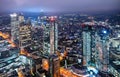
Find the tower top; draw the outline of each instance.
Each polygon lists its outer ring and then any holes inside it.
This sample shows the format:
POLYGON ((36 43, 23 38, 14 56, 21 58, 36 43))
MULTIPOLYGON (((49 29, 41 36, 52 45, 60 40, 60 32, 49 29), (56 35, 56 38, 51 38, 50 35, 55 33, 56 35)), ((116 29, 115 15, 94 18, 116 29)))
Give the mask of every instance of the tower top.
POLYGON ((49 19, 52 23, 53 22, 57 19, 57 16, 50 16, 49 19))
POLYGON ((15 13, 9 15, 12 17, 17 17, 17 14, 15 13))

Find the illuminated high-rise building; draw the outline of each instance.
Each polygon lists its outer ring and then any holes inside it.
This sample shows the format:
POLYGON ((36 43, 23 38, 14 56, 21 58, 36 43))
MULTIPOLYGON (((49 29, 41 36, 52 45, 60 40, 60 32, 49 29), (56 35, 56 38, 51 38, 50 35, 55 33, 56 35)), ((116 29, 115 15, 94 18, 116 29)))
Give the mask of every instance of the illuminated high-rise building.
POLYGON ((83 60, 84 64, 82 65, 89 66, 89 62, 91 61, 91 34, 92 33, 88 32, 83 31, 83 60))
POLYGON ((93 66, 102 71, 108 71, 109 63, 109 51, 107 45, 108 47, 108 43, 109 39, 108 41, 109 35, 108 37, 109 31, 107 28, 101 27, 97 27, 99 28, 94 27, 96 30, 93 30, 93 27, 90 26, 85 26, 83 29, 82 36, 83 34, 83 65, 86 66, 93 66))
POLYGON ((19 37, 19 25, 18 16, 15 12, 14 14, 9 15, 11 16, 11 38, 14 43, 19 37))
POLYGON ((19 37, 19 45, 22 50, 23 48, 31 46, 31 25, 27 24, 21 24, 20 27, 19 32, 20 30, 19 37))
POLYGON ((50 54, 54 54, 56 52, 54 51, 58 51, 57 50, 58 45, 57 47, 58 43, 58 25, 56 21, 56 17, 53 16, 49 18, 49 24, 44 25, 44 35, 43 33, 44 37, 44 44, 43 48, 44 46, 43 51, 44 51, 50 54))
POLYGON ((11 20, 11 40, 16 43, 18 43, 19 39, 19 32, 20 22, 21 24, 24 20, 24 16, 20 14, 12 13, 14 14, 10 14, 11 20))
POLYGON ((96 53, 97 51, 96 58, 96 66, 99 70, 104 71, 106 71, 107 73, 109 66, 109 52, 108 47, 109 39, 108 41, 109 35, 109 30, 106 28, 102 27, 97 30, 99 31, 97 35, 96 33, 96 53))
POLYGON ((50 54, 54 54, 55 52, 56 50, 57 52, 57 46, 58 48, 57 44, 58 46, 58 24, 56 22, 56 17, 52 16, 54 17, 50 17, 50 23, 51 21, 50 27, 51 25, 50 34, 50 54))
POLYGON ((95 31, 93 26, 87 25, 86 24, 83 28, 82 36, 83 38, 83 66, 95 66, 95 58, 94 60, 95 56, 95 50, 94 52, 95 48, 95 41, 94 43, 95 39, 94 41, 94 35, 95 31))
POLYGON ((45 24, 44 26, 43 24, 43 53, 45 54, 46 53, 50 53, 50 25, 49 24, 45 24))

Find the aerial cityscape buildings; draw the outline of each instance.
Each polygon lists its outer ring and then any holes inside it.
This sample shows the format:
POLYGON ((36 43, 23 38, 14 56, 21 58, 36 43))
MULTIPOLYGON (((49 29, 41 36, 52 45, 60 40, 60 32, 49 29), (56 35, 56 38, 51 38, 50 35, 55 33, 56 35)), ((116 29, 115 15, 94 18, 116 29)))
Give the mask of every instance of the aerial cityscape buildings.
MULTIPOLYGON (((2 12, 6 10, 7 8, 3 9, 0 7, 0 62, 0 77, 120 77, 120 13, 116 12, 112 13, 107 10, 109 12, 101 12, 96 9, 91 6, 91 8, 93 8, 90 12, 79 12, 73 9, 77 8, 70 7, 73 11, 73 12, 68 9, 68 12, 58 13, 52 13, 47 11, 41 10, 37 13, 31 12, 25 12, 21 10, 18 8, 20 11, 13 11, 13 6, 10 6, 12 13, 11 12, 7 13, 7 12, 2 14, 2 12), (94 13, 91 13, 92 10, 94 13)), ((63 11, 66 8, 63 2, 63 5, 59 4, 57 5, 61 5, 63 7, 63 11)), ((32 7, 32 4, 34 3, 28 2, 26 0, 25 4, 27 2, 26 7, 28 3, 30 3, 32 7)), ((20 5, 25 3, 21 3, 18 1, 18 5, 20 8, 20 5)), ((56 3, 52 6, 56 5, 56 9, 57 7, 58 8, 56 3)), ((3 6, 1 3, 0 2, 0 6, 3 6)), ((31 8, 31 9, 35 11, 36 10, 31 8)), ((113 3, 110 0, 111 4, 113 3)), ((76 6, 78 5, 76 2, 76 6)), ((104 8, 105 9, 108 7, 104 8)), ((58 11, 57 9, 55 10, 58 11)))

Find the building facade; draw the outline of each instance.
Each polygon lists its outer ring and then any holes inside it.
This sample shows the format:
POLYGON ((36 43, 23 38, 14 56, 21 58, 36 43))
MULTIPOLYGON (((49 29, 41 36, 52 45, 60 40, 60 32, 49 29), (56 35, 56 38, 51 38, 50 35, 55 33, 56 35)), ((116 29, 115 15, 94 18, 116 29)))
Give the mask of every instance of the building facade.
POLYGON ((23 48, 31 46, 31 39, 32 41, 31 34, 31 25, 27 24, 22 24, 19 30, 20 31, 19 36, 19 43, 20 49, 24 49, 23 48))
POLYGON ((14 43, 19 44, 19 33, 20 23, 24 22, 24 16, 22 14, 18 14, 15 13, 11 14, 10 13, 11 21, 11 39, 14 43))
POLYGON ((89 32, 83 32, 83 65, 88 66, 89 66, 89 64, 91 61, 91 33, 89 32))

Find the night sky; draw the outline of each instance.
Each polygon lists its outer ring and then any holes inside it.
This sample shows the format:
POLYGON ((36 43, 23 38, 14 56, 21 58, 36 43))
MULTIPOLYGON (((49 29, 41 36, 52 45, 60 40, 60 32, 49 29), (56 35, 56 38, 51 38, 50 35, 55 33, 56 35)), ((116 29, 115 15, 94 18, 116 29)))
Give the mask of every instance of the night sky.
POLYGON ((94 11, 92 12, 99 11, 106 11, 115 10, 119 11, 120 10, 119 6, 120 8, 120 0, 0 0, 0 12, 15 12, 19 11, 28 12, 38 12, 42 11, 47 12, 76 12, 81 11, 79 12, 88 11, 94 11))

